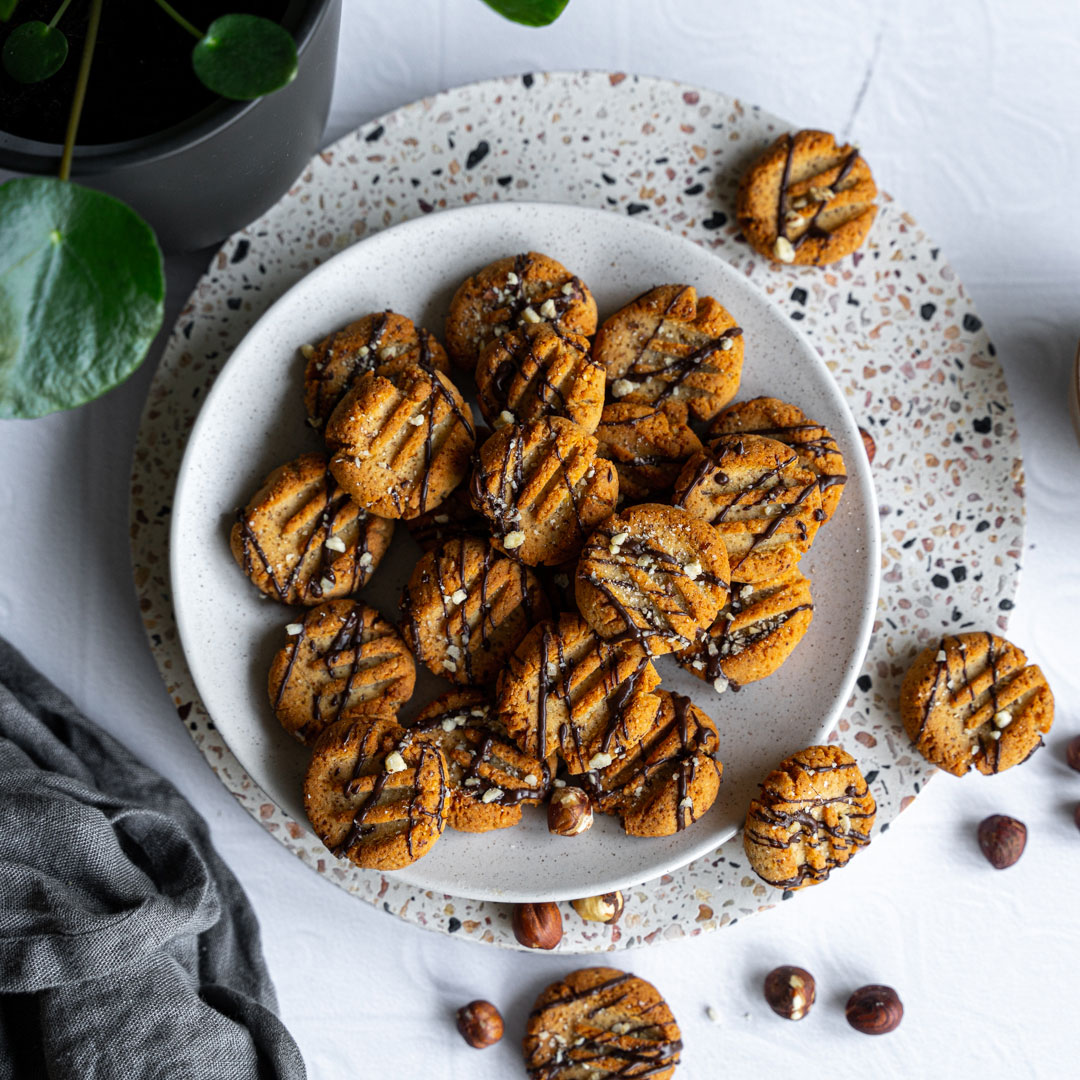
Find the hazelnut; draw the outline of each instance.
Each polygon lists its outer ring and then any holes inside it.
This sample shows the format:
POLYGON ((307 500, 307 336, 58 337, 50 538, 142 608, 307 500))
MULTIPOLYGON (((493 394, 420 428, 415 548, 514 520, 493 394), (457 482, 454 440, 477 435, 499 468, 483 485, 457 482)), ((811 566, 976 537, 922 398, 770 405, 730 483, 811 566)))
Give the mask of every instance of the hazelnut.
POLYGON ((876 452, 876 444, 874 439, 866 429, 860 427, 858 430, 861 437, 868 460, 872 465, 876 452))
POLYGON ((597 921, 605 923, 615 923, 621 915, 625 906, 622 892, 616 891, 582 899, 571 900, 571 905, 581 918, 587 921, 597 921))
POLYGON ((903 1006, 895 990, 890 987, 876 984, 864 986, 854 991, 846 1003, 845 1014, 850 1025, 858 1031, 871 1035, 879 1035, 893 1031, 901 1022, 903 1015, 903 1006))
POLYGON ((578 787, 566 786, 553 791, 548 806, 548 828, 551 833, 562 836, 576 836, 589 829, 593 823, 593 813, 591 800, 587 792, 578 787))
POLYGON ((479 1049, 492 1045, 502 1038, 504 1025, 501 1015, 495 1006, 485 1000, 474 1000, 457 1011, 457 1029, 470 1046, 479 1049))
POLYGON ((1068 765, 1076 771, 1080 771, 1080 735, 1077 735, 1069 741, 1066 747, 1066 760, 1068 765))
POLYGON ((790 1020, 800 1020, 807 1015, 815 1001, 815 980, 809 972, 799 967, 786 965, 775 968, 767 974, 764 981, 764 996, 771 1009, 778 1015, 790 1020))
POLYGON ((515 904, 512 919, 512 925, 515 937, 519 943, 528 948, 550 950, 555 948, 561 940, 563 932, 561 914, 557 905, 551 902, 515 904))
POLYGON ((1023 823, 1013 818, 1003 815, 992 815, 981 822, 978 828, 978 842, 983 854, 996 869, 1004 869, 1016 863, 1022 854, 1026 843, 1027 831, 1023 823))

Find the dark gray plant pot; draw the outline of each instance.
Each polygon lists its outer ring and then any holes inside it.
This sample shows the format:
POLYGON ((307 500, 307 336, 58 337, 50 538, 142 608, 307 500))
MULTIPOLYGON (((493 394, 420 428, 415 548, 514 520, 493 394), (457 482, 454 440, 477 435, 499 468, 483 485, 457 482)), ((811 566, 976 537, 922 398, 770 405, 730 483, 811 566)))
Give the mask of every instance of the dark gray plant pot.
MULTIPOLYGON (((219 102, 183 123, 155 135, 120 143, 76 148, 71 175, 79 183, 108 192, 135 208, 153 227, 165 253, 191 251, 214 244, 259 216, 286 192, 320 144, 329 109, 336 58, 342 0, 297 0, 295 18, 283 20, 296 37, 300 56, 299 71, 294 82, 281 91, 252 102, 219 102)), ((0 133, 0 169, 16 173, 56 175, 62 147, 0 133)))

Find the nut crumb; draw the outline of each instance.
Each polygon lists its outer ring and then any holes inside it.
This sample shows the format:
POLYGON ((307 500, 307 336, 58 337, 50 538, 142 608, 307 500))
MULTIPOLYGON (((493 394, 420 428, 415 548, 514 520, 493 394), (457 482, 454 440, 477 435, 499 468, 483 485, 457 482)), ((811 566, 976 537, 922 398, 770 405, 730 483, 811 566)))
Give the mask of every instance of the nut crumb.
POLYGON ((452 594, 451 599, 455 604, 462 604, 467 598, 468 594, 463 588, 459 588, 452 594))
POLYGON ((387 755, 384 763, 385 771, 392 774, 407 770, 407 765, 399 751, 394 750, 387 755))
POLYGON ((324 545, 327 549, 338 552, 346 552, 346 546, 343 540, 337 536, 329 536, 326 540, 324 545))
POLYGON ((520 530, 514 530, 507 534, 503 539, 503 546, 508 549, 512 550, 521 547, 525 541, 525 533, 520 530))
POLYGON ((610 388, 611 392, 614 397, 623 397, 631 393, 634 389, 634 385, 631 381, 624 378, 621 378, 614 381, 610 388))
POLYGON ((301 634, 304 628, 302 623, 290 623, 285 626, 286 633, 290 636, 297 636, 301 634))
POLYGON ((793 263, 795 258, 795 250, 791 242, 783 235, 777 237, 774 246, 774 254, 779 261, 786 263, 793 263))

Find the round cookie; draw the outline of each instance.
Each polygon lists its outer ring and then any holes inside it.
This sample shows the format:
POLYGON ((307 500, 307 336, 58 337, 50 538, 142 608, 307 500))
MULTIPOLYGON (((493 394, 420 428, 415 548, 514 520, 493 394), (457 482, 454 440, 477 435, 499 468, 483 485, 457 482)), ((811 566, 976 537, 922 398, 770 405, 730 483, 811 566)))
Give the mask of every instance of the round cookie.
POLYGON ((415 682, 415 664, 411 653, 395 627, 374 609, 354 600, 331 600, 307 611, 301 621, 288 624, 289 643, 277 652, 269 668, 268 691, 271 704, 283 728, 303 743, 310 746, 326 726, 340 719, 346 709, 357 715, 365 711, 391 713, 411 697, 415 682))
POLYGON ((631 640, 609 643, 598 637, 581 617, 565 612, 555 621, 546 621, 534 627, 523 640, 500 675, 497 688, 498 712, 508 731, 525 753, 547 760, 556 751, 573 775, 603 769, 637 743, 648 731, 656 716, 656 699, 651 692, 661 681, 642 646, 631 640))
POLYGON ((741 181, 736 200, 736 217, 746 239, 756 251, 775 262, 820 265, 835 262, 862 245, 876 215, 876 186, 869 168, 857 149, 849 144, 838 145, 834 136, 823 131, 805 130, 782 135, 755 160, 741 181))
POLYGON ((901 718, 907 732, 921 754, 934 765, 960 777, 973 767, 988 776, 1026 761, 1037 750, 1053 722, 1054 697, 1038 665, 1027 665, 1026 655, 1013 644, 990 633, 977 632, 945 637, 920 652, 903 679, 900 698, 901 718))
POLYGON ((782 443, 762 436, 721 436, 711 443, 709 449, 690 458, 676 482, 672 503, 709 522, 720 534, 728 553, 732 579, 745 583, 754 583, 776 577, 793 567, 810 546, 823 517, 820 492, 815 474, 804 468, 793 451, 782 443))
POLYGON ((332 453, 330 469, 340 484, 358 504, 388 518, 412 518, 440 505, 467 473, 475 443, 471 412, 455 386, 439 371, 410 366, 390 379, 371 372, 362 375, 337 406, 326 425, 326 442, 332 453))
POLYGON ((733 583, 729 601, 706 632, 702 633, 694 646, 680 653, 677 658, 684 668, 710 684, 720 693, 765 678, 781 666, 807 631, 813 618, 813 606, 809 581, 796 566, 784 574, 753 585, 733 583))
POLYGON ((322 453, 308 453, 272 471, 238 515, 229 537, 233 557, 256 587, 267 596, 288 604, 317 605, 324 600, 349 595, 367 583, 389 545, 394 523, 360 508, 338 485, 322 453))
POLYGON ((449 691, 431 702, 408 727, 414 741, 434 745, 442 752, 447 764, 448 797, 445 814, 448 826, 460 831, 481 832, 513 826, 522 819, 521 805, 542 802, 550 787, 550 772, 546 764, 523 753, 511 739, 497 716, 493 703, 485 692, 469 689, 449 691))
POLYGON ((665 285, 651 289, 611 316, 598 330, 593 352, 605 369, 609 396, 619 402, 672 407, 684 416, 687 408, 698 419, 709 420, 734 397, 740 381, 744 350, 743 333, 727 310, 711 296, 699 298, 693 286, 665 285))
POLYGON ((300 351, 305 359, 305 405, 311 425, 317 428, 324 424, 338 403, 365 372, 372 371, 381 376, 390 377, 413 365, 449 373, 449 361, 445 351, 430 332, 413 324, 408 318, 387 310, 367 315, 313 345, 302 346, 300 351))
POLYGON ((401 620, 404 636, 417 658, 434 673, 464 686, 492 683, 530 627, 550 614, 547 598, 536 575, 522 564, 497 554, 484 539, 460 538, 424 555, 415 566, 401 598, 401 620))
POLYGON ((711 624, 727 599, 730 576, 725 545, 714 528, 682 509, 658 504, 640 504, 607 518, 589 538, 578 561, 575 583, 578 609, 592 628, 604 639, 634 638, 654 656, 686 648, 711 624))
POLYGON ((550 415, 564 416, 591 434, 599 422, 604 403, 605 383, 604 370, 593 359, 589 340, 582 335, 569 333, 552 323, 543 322, 524 326, 504 334, 488 344, 481 352, 475 374, 480 409, 486 420, 496 428, 550 415))
POLYGON ((729 406, 715 418, 709 429, 710 439, 722 435, 756 435, 768 437, 783 443, 795 452, 801 464, 817 476, 825 522, 833 515, 843 493, 846 480, 845 464, 835 439, 826 428, 812 421, 797 407, 774 398, 760 397, 729 406))
POLYGON ((533 1080, 607 1080, 618 1077, 648 1077, 652 1080, 670 1080, 680 1059, 682 1047, 680 1030, 666 1002, 650 982, 609 967, 582 968, 549 985, 538 997, 528 1018, 523 1047, 527 1075, 533 1080))
POLYGON ((435 550, 448 541, 468 537, 487 537, 488 526, 485 520, 472 506, 467 486, 463 486, 456 489, 437 507, 404 522, 405 527, 416 542, 426 552, 435 550))
POLYGON ((550 417, 500 429, 481 447, 471 483, 472 503, 490 525, 494 547, 529 565, 557 565, 576 557, 592 529, 615 509, 619 482, 613 464, 597 458, 597 440, 564 417, 550 417))
POLYGON ((618 474, 620 500, 630 503, 653 500, 669 493, 687 459, 702 448, 701 441, 691 428, 671 410, 649 405, 621 401, 605 405, 596 434, 599 456, 614 462, 618 474))
POLYGON ((401 869, 425 855, 443 832, 448 794, 446 761, 437 746, 414 742, 392 716, 366 715, 354 717, 347 714, 324 730, 316 742, 304 782, 304 807, 315 834, 336 857, 344 857, 362 868, 385 870, 401 869))
POLYGON ((766 882, 778 888, 794 890, 826 880, 831 870, 844 865, 868 842, 877 806, 854 759, 837 745, 812 746, 789 757, 763 780, 759 796, 751 801, 745 822, 744 847, 752 869, 766 882))

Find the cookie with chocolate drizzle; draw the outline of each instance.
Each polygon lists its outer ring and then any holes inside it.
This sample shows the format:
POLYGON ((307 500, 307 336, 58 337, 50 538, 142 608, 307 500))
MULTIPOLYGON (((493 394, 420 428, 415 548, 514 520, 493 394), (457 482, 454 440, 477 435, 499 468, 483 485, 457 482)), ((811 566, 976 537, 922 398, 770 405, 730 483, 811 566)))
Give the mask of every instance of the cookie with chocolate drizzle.
POLYGON ((392 716, 346 715, 325 729, 316 741, 304 782, 304 807, 313 830, 332 854, 367 869, 392 870, 404 868, 427 853, 442 833, 449 794, 446 761, 437 746, 414 741, 392 716))
POLYGON ((826 880, 833 869, 844 866, 869 841, 877 806, 854 759, 837 745, 807 747, 788 758, 762 781, 759 796, 751 801, 745 822, 744 847, 752 869, 766 882, 778 888, 794 890, 826 880))
POLYGON ((500 555, 483 539, 468 537, 450 541, 420 558, 404 590, 401 602, 401 621, 405 638, 416 657, 435 674, 459 684, 474 686, 492 682, 532 625, 550 614, 547 598, 536 575, 525 565, 500 555))
POLYGON ((740 183, 736 203, 736 217, 746 239, 756 251, 775 262, 820 265, 834 262, 862 246, 876 215, 876 185, 870 170, 857 147, 848 144, 838 145, 834 135, 813 129, 781 135, 754 161, 740 183))
POLYGON ((594 345, 594 354, 605 369, 609 398, 616 401, 665 407, 685 419, 687 408, 697 419, 709 420, 734 397, 740 382, 744 347, 743 332, 725 308, 712 297, 699 297, 693 285, 663 285, 648 291, 611 316, 599 329, 594 345))
POLYGON ((658 655, 688 648, 713 621, 727 599, 730 576, 727 553, 722 539, 712 527, 681 508, 656 504, 640 504, 609 517, 590 537, 581 554, 576 571, 576 598, 579 611, 600 637, 607 639, 632 639, 640 642, 651 655, 658 655))
POLYGON ((239 510, 229 538, 232 554, 246 575, 265 595, 287 604, 317 605, 328 599, 350 595, 367 583, 389 545, 394 523, 358 506, 338 484, 328 468, 326 455, 310 452, 272 471, 243 509, 239 510))
POLYGON ((652 1080, 669 1080, 679 1062, 682 1046, 680 1030, 666 1002, 651 983, 613 968, 597 967, 576 970, 547 987, 538 997, 528 1019, 523 1046, 527 1074, 533 1080, 579 1080, 583 1078, 648 1077, 652 1080))
POLYGON ((900 702, 902 724, 920 753, 933 764, 959 777, 973 768, 989 776, 1026 761, 1042 744, 1042 738, 1053 726, 1054 697, 1038 665, 1028 665, 1026 655, 1012 643, 986 631, 946 636, 924 649, 915 659, 902 682, 900 702))
POLYGON ((481 832, 514 826, 522 819, 522 805, 540 803, 549 792, 551 775, 547 764, 523 753, 510 737, 499 719, 492 699, 481 690, 450 690, 427 705, 407 729, 415 742, 431 744, 439 748, 447 763, 448 798, 446 808, 446 823, 453 829, 468 832, 481 832))
POLYGON ((331 454, 330 469, 336 479, 360 506, 388 518, 413 518, 439 506, 467 474, 475 442, 471 411, 454 385, 440 371, 411 366, 388 378, 369 371, 360 377, 336 407, 327 424, 325 435, 331 454))
POLYGON ((446 325, 447 348, 452 361, 458 367, 473 373, 483 348, 502 335, 519 327, 548 322, 569 333, 591 337, 596 332, 597 312, 595 300, 585 284, 553 258, 536 252, 529 252, 496 260, 463 282, 452 299, 446 325))
POLYGON ((824 516, 817 476, 801 464, 797 454, 784 444, 762 435, 718 436, 706 450, 690 458, 676 482, 672 503, 710 523, 719 533, 727 549, 732 578, 745 583, 754 583, 776 577, 793 567, 810 546, 824 516))
POLYGON ((302 619, 286 626, 289 642, 273 657, 268 678, 268 692, 272 708, 285 730, 306 745, 311 745, 326 726, 340 719, 347 708, 352 716, 366 711, 392 713, 412 696, 415 682, 414 658, 396 628, 375 609, 353 600, 330 600, 304 613, 302 619))

